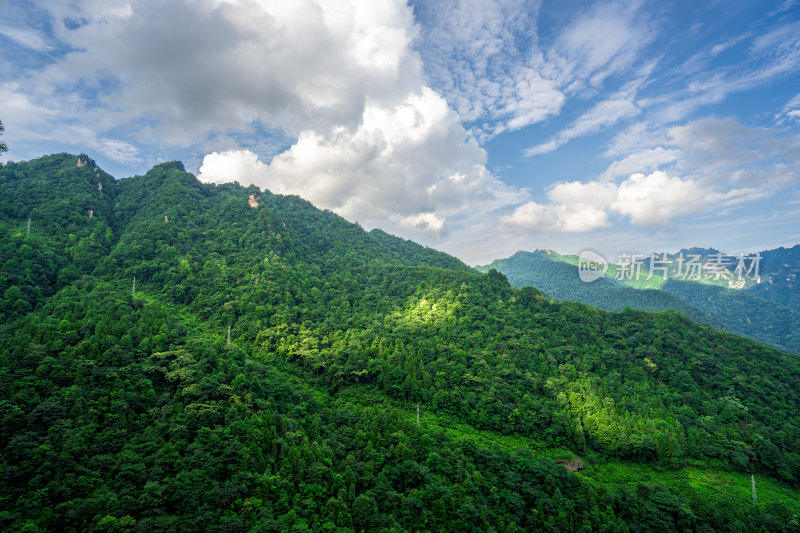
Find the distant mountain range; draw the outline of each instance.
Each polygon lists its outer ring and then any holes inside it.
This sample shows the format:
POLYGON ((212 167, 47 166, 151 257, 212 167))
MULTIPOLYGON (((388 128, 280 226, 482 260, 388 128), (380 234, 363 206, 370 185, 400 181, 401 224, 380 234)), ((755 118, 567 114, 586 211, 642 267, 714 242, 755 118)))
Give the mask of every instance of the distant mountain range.
POLYGON ((675 310, 698 322, 725 329, 786 350, 800 352, 800 287, 798 281, 800 270, 800 244, 791 248, 778 248, 743 257, 727 256, 713 248, 686 248, 675 254, 656 254, 651 265, 651 257, 621 257, 622 263, 609 263, 603 276, 592 282, 585 282, 580 278, 578 268, 580 257, 573 255, 561 255, 551 250, 521 251, 508 258, 496 260, 489 265, 476 267, 484 272, 494 269, 506 275, 512 285, 517 287, 532 286, 558 300, 578 301, 611 311, 620 311, 626 307, 649 311, 675 310))

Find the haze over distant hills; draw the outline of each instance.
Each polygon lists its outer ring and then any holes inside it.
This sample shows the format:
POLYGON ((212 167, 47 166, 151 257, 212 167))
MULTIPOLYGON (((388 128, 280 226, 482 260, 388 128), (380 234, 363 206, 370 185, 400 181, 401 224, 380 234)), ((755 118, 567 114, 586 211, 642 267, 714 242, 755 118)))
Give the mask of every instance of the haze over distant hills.
MULTIPOLYGON (((800 244, 789 249, 782 248, 760 252, 758 267, 747 276, 735 274, 738 258, 726 258, 725 274, 708 273, 708 269, 722 255, 718 250, 695 248, 682 250, 677 254, 666 254, 669 264, 666 279, 658 273, 650 278, 649 258, 642 258, 641 275, 635 276, 613 263, 602 278, 586 283, 578 275, 578 256, 564 256, 550 250, 521 251, 506 259, 500 259, 476 269, 485 272, 493 268, 506 275, 512 285, 517 287, 532 286, 557 299, 583 302, 603 309, 618 311, 628 307, 650 311, 675 310, 698 322, 710 324, 791 351, 800 352, 800 284, 797 279, 800 268, 800 244), (685 262, 694 259, 707 268, 700 280, 686 274, 685 262), (679 254, 684 262, 683 276, 677 272, 679 254)), ((748 256, 743 263, 749 269, 753 258, 748 256)), ((664 258, 663 254, 656 254, 657 258, 664 258)))

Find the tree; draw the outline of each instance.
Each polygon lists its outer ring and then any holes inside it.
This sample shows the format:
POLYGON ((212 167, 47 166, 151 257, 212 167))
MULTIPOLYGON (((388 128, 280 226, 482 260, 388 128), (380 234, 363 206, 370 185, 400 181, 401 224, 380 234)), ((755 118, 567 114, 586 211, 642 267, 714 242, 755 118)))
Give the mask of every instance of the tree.
MULTIPOLYGON (((6 152, 8 148, 4 141, 0 141, 0 153, 6 152)), ((4 126, 2 125, 2 121, 0 121, 0 136, 4 130, 4 126)))
POLYGON ((362 494, 357 497, 353 504, 353 520, 356 530, 362 529, 369 530, 375 527, 378 515, 378 508, 375 499, 370 496, 362 494))

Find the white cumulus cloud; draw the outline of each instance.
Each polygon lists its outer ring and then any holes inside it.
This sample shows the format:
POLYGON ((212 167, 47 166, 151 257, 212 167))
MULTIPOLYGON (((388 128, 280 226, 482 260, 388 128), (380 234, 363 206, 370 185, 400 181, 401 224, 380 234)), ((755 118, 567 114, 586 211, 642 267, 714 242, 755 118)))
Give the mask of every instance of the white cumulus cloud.
POLYGON ((647 175, 639 173, 631 175, 628 179, 621 183, 617 190, 616 199, 610 207, 621 214, 630 216, 631 222, 638 225, 648 226, 666 223, 678 215, 695 212, 718 199, 717 195, 693 181, 668 176, 665 172, 657 171, 647 175))
POLYGON ((426 87, 414 93, 392 106, 366 105, 361 123, 354 131, 341 126, 324 132, 309 130, 300 132, 296 143, 266 164, 250 151, 232 150, 205 156, 198 178, 212 182, 236 180, 242 183, 252 183, 277 193, 298 194, 319 206, 331 209, 350 219, 372 224, 381 219, 392 221, 403 229, 428 238, 439 238, 447 234, 446 216, 462 212, 466 205, 476 209, 489 209, 521 198, 521 193, 506 186, 486 170, 483 163, 485 154, 475 141, 467 136, 456 116, 439 95, 426 87))
POLYGON ((663 171, 654 171, 649 174, 635 173, 618 183, 606 180, 558 183, 548 191, 549 204, 541 204, 530 201, 516 208, 511 214, 501 217, 500 226, 507 230, 520 229, 537 233, 563 233, 586 232, 609 225, 609 215, 621 215, 628 218, 632 224, 644 227, 653 227, 670 223, 682 215, 691 215, 720 206, 729 205, 762 196, 762 192, 752 188, 736 188, 722 191, 709 182, 702 182, 670 175, 663 171))
MULTIPOLYGON (((201 180, 252 183, 279 193, 298 194, 323 207, 366 225, 380 225, 417 238, 439 239, 448 233, 447 218, 491 210, 526 198, 524 192, 504 184, 486 169, 486 153, 461 124, 461 118, 440 94, 426 85, 419 52, 412 47, 419 34, 412 8, 403 0, 294 0, 290 2, 251 0, 132 0, 125 2, 82 0, 78 2, 55 1, 47 5, 55 24, 55 37, 70 51, 40 70, 27 72, 20 81, 0 83, 0 93, 26 102, 30 138, 63 135, 68 122, 82 123, 84 129, 70 136, 114 159, 126 163, 138 161, 143 151, 129 141, 191 147, 202 157, 201 180), (255 142, 262 130, 278 130, 285 143, 276 150, 274 141, 255 142), (63 117, 64 129, 54 134, 52 117, 63 117), (125 124, 131 131, 124 141, 109 132, 119 132, 125 124), (47 117, 36 125, 30 118, 47 117)), ((520 104, 519 116, 535 112, 529 104, 520 104)), ((522 91, 536 91, 536 80, 531 78, 522 91)))
POLYGON ((500 228, 508 230, 520 229, 533 233, 560 233, 585 232, 608 225, 608 218, 606 212, 592 205, 580 203, 574 203, 540 204, 533 201, 529 201, 515 209, 511 214, 499 218, 500 228))

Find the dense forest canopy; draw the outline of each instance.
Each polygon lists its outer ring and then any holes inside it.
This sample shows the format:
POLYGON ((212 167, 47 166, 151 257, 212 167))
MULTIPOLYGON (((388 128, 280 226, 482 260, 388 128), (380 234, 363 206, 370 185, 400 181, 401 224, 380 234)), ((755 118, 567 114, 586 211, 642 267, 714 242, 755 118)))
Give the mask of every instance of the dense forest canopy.
POLYGON ((453 257, 376 230, 369 232, 299 198, 239 186, 202 184, 177 162, 158 165, 145 175, 116 181, 84 156, 61 154, 0 166, 0 418, 0 529, 12 531, 374 531, 451 530, 478 531, 800 531, 800 363, 798 357, 690 320, 677 312, 603 311, 583 304, 555 301, 533 288, 516 289, 496 269, 481 275, 453 257), (758 501, 751 497, 751 473, 758 482, 758 501), (575 474, 560 463, 585 467, 575 474))
MULTIPOLYGON (((676 273, 679 255, 685 260, 693 257, 704 263, 711 263, 720 252, 713 249, 686 249, 670 256, 670 274, 664 279, 660 276, 647 277, 649 259, 643 259, 642 276, 621 277, 619 265, 612 264, 604 277, 588 283, 579 278, 577 256, 563 256, 549 250, 516 253, 509 258, 496 260, 477 269, 485 272, 493 268, 505 274, 511 284, 519 288, 533 286, 555 299, 578 301, 608 310, 620 311, 627 307, 649 311, 675 310, 697 322, 709 324, 796 353, 800 353, 800 294, 796 276, 800 268, 800 244, 791 249, 779 249, 760 252, 758 268, 749 276, 742 276, 743 287, 731 288, 737 277, 733 272, 737 262, 726 265, 727 275, 715 281, 713 274, 699 281, 676 273)), ((752 266, 752 259, 747 259, 746 266, 752 266)))

